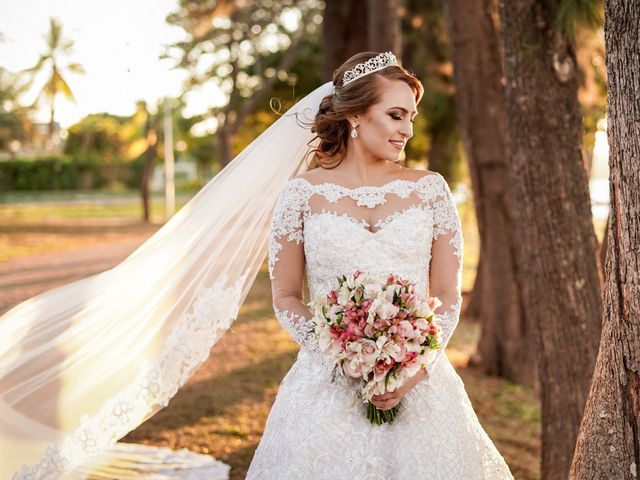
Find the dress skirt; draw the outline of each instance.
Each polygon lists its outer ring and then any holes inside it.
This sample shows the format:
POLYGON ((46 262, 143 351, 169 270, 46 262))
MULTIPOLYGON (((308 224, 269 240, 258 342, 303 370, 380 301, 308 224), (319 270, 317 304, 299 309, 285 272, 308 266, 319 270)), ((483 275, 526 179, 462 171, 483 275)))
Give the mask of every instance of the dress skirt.
POLYGON ((354 387, 347 384, 343 378, 332 374, 333 370, 320 354, 303 347, 282 382, 267 420, 264 433, 255 453, 246 478, 250 480, 266 479, 271 480, 396 480, 435 479, 449 480, 512 479, 509 468, 478 420, 462 382, 446 355, 441 355, 432 374, 423 380, 404 396, 394 422, 373 426, 366 417, 366 404, 355 399, 354 387))

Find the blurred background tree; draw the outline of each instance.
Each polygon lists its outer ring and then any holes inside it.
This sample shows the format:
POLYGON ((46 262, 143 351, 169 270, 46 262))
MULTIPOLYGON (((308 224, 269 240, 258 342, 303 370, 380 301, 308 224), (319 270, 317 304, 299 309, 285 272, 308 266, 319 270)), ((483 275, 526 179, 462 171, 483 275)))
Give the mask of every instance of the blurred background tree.
POLYGON ((55 110, 55 102, 57 94, 61 94, 66 98, 75 102, 76 100, 65 78, 67 73, 84 74, 86 70, 78 63, 72 63, 64 64, 63 59, 73 52, 74 41, 65 37, 62 31, 62 24, 58 19, 50 18, 49 30, 44 37, 47 48, 45 52, 41 54, 36 64, 23 72, 31 75, 33 81, 41 73, 46 74, 46 81, 39 94, 33 102, 34 106, 43 101, 47 103, 50 109, 49 132, 50 142, 54 142, 55 110))
POLYGON ((190 37, 189 41, 179 42, 168 49, 167 55, 176 59, 178 67, 189 70, 188 89, 205 87, 208 82, 213 82, 226 95, 222 103, 206 112, 208 116, 215 119, 219 160, 222 169, 234 158, 233 139, 243 125, 248 116, 255 112, 278 81, 285 81, 290 85, 295 85, 298 77, 289 70, 305 50, 302 45, 309 34, 312 39, 321 20, 320 11, 321 4, 314 0, 300 1, 286 0, 276 2, 272 0, 248 1, 221 1, 212 6, 207 2, 196 0, 181 0, 179 9, 167 18, 168 23, 184 28, 190 37))
POLYGON ((20 104, 20 98, 26 91, 29 87, 28 82, 25 82, 22 76, 8 71, 4 68, 0 67, 0 151, 8 151, 14 157, 19 144, 28 138, 31 127, 31 108, 20 104))

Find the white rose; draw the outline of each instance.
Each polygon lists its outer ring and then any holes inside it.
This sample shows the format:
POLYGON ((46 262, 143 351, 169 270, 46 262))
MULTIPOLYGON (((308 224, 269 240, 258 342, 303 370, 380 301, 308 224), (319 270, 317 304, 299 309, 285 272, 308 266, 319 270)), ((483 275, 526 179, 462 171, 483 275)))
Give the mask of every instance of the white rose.
POLYGON ((391 319, 397 315, 399 311, 399 307, 396 306, 390 303, 385 303, 379 307, 378 312, 380 318, 385 319, 391 319))
POLYGON ((367 365, 366 372, 368 373, 372 370, 379 353, 378 347, 375 341, 368 339, 362 338, 355 341, 360 347, 361 356, 361 360, 367 365))
POLYGON ((362 367, 360 359, 361 353, 361 345, 355 342, 347 342, 345 349, 341 354, 339 358, 343 360, 342 366, 346 375, 356 378, 360 378, 362 375, 362 367))

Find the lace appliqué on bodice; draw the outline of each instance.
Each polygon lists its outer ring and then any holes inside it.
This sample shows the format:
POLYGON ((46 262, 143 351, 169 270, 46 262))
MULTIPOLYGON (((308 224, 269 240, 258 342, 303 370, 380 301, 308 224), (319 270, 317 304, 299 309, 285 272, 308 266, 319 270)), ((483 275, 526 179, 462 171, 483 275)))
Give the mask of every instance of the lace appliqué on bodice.
POLYGON ((269 239, 269 274, 272 281, 274 310, 279 321, 288 333, 305 349, 316 351, 317 345, 310 324, 312 313, 303 301, 302 282, 305 273, 311 299, 324 294, 337 285, 337 276, 357 269, 376 275, 385 275, 392 272, 416 282, 418 294, 438 296, 444 304, 435 313, 443 329, 443 346, 436 354, 432 364, 443 351, 457 324, 461 305, 461 274, 463 245, 459 216, 448 184, 440 174, 430 173, 415 180, 396 179, 381 186, 365 186, 349 188, 333 183, 314 184, 302 177, 290 178, 279 198, 274 212, 269 239))
POLYGON ((336 479, 405 480, 427 476, 440 479, 493 480, 513 480, 508 467, 478 421, 460 378, 442 353, 458 322, 461 303, 462 238, 460 221, 452 194, 442 176, 430 173, 415 181, 395 180, 384 185, 349 188, 330 183, 314 184, 302 177, 293 178, 287 183, 275 209, 269 244, 269 270, 276 316, 285 329, 301 346, 296 360, 282 381, 263 434, 247 474, 247 480, 287 479, 336 479), (443 326, 442 345, 426 363, 427 376, 404 395, 399 413, 393 424, 373 425, 366 419, 366 406, 355 394, 355 385, 342 375, 328 357, 321 354, 311 329, 312 312, 304 302, 303 285, 306 278, 310 299, 337 286, 337 275, 352 272, 357 269, 373 274, 396 273, 416 283, 419 294, 437 296, 444 303, 436 309, 436 320, 443 326), (414 440, 405 448, 396 448, 408 438, 414 440))

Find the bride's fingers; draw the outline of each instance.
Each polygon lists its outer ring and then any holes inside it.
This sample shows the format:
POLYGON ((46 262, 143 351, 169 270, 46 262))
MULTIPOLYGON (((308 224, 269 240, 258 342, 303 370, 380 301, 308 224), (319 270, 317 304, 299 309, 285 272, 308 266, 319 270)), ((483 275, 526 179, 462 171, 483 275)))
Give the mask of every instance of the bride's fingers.
POLYGON ((390 401, 378 402, 373 404, 379 409, 383 410, 387 410, 392 408, 396 406, 398 402, 393 401, 389 400, 390 401))
POLYGON ((383 401, 396 399, 397 397, 398 396, 394 393, 386 393, 388 394, 377 395, 379 396, 374 396, 373 399, 378 400, 383 400, 383 401))
POLYGON ((379 405, 385 406, 391 403, 393 403, 397 401, 398 400, 394 397, 387 397, 389 398, 384 398, 372 399, 372 403, 377 406, 381 406, 379 405))

